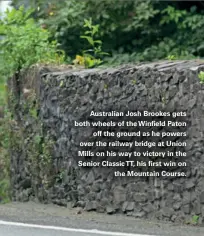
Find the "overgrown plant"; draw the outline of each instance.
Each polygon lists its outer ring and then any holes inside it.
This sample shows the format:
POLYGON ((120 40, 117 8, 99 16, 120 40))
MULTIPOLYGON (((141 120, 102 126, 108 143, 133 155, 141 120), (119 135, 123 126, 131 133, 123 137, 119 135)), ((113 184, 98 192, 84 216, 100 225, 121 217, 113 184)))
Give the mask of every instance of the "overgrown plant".
POLYGON ((201 218, 197 215, 194 215, 192 218, 192 223, 193 225, 197 225, 199 222, 199 218, 201 218))
POLYGON ((200 83, 203 84, 204 82, 204 72, 202 70, 198 75, 199 80, 200 78, 200 83))
POLYGON ((178 58, 174 55, 168 55, 167 58, 169 60, 176 60, 178 58))
POLYGON ((85 68, 91 68, 95 67, 99 65, 103 62, 101 58, 105 55, 108 55, 108 53, 102 51, 102 41, 97 39, 96 40, 96 36, 99 31, 99 25, 93 25, 91 17, 89 20, 85 19, 84 22, 84 28, 89 28, 87 29, 89 30, 85 31, 85 35, 82 35, 81 38, 85 39, 91 47, 90 49, 86 50, 83 51, 83 56, 81 56, 77 55, 75 60, 74 61, 75 64, 77 64, 85 66, 85 68))
POLYGON ((14 9, 10 10, 7 10, 4 18, 0 20, 0 33, 3 37, 3 40, 0 41, 0 55, 3 59, 3 66, 1 65, 3 69, 2 73, 10 76, 24 68, 26 68, 36 63, 52 63, 56 64, 64 62, 64 52, 57 49, 58 45, 56 41, 49 41, 50 35, 49 31, 41 27, 32 17, 33 9, 26 10, 22 5, 18 10, 14 9))
POLYGON ((4 118, 0 118, 0 170, 1 168, 0 177, 0 203, 7 203, 10 199, 10 190, 9 169, 10 163, 8 155, 8 151, 10 144, 9 140, 10 138, 11 132, 9 132, 9 127, 12 121, 10 111, 9 113, 6 109, 4 112, 4 118))

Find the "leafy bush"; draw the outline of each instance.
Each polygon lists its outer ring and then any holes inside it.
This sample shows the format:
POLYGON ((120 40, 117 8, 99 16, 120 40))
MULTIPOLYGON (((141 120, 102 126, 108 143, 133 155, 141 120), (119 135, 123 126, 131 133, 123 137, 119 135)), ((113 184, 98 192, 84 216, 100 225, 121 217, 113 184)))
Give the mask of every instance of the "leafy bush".
MULTIPOLYGON (((153 1, 147 0, 148 1, 138 0, 121 1, 111 0, 102 1, 88 0, 79 1, 77 0, 72 0, 58 1, 54 0, 46 1, 39 0, 35 1, 36 5, 35 17, 41 20, 41 24, 52 32, 53 37, 59 41, 66 54, 73 57, 81 53, 80 49, 88 47, 86 42, 79 39, 83 32, 83 20, 92 17, 95 23, 100 25, 100 38, 103 43, 103 49, 114 56, 108 60, 117 59, 117 55, 122 55, 122 61, 132 60, 135 61, 141 60, 142 61, 163 59, 170 55, 174 55, 178 58, 187 58, 200 57, 204 56, 204 14, 204 6, 199 2, 158 1, 158 0, 153 1)), ((14 0, 16 6, 24 0, 14 0)), ((30 6, 34 4, 34 0, 28 0, 30 6)))
POLYGON ((50 35, 49 31, 40 27, 31 16, 33 9, 26 10, 22 7, 20 7, 19 10, 12 9, 11 11, 7 10, 5 18, 0 21, 0 34, 4 36, 0 43, 1 58, 3 56, 3 63, 0 67, 4 70, 0 72, 9 76, 20 70, 38 62, 42 63, 46 62, 55 63, 60 63, 64 61, 64 52, 57 49, 57 42, 55 41, 50 42, 49 39, 50 35))

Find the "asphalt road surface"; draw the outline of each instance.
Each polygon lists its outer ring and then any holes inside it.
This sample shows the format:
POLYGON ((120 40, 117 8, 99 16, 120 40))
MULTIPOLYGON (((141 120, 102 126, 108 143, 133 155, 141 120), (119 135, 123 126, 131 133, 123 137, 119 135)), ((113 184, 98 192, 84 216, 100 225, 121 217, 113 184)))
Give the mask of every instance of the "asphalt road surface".
POLYGON ((4 205, 0 205, 0 236, 75 236, 100 236, 104 235, 111 236, 175 236, 204 236, 204 227, 180 225, 178 224, 173 224, 165 222, 150 221, 144 220, 139 220, 133 217, 129 217, 121 215, 114 215, 98 214, 94 212, 84 212, 79 209, 69 207, 65 208, 51 205, 43 205, 32 202, 27 203, 12 203, 4 205))
POLYGON ((16 235, 23 236, 52 236, 68 236, 66 235, 73 236, 91 236, 89 235, 98 236, 104 235, 111 236, 149 236, 151 235, 132 234, 116 232, 103 231, 97 230, 88 230, 80 229, 68 228, 52 226, 47 226, 28 224, 12 222, 0 221, 0 235, 11 236, 18 236, 16 235))

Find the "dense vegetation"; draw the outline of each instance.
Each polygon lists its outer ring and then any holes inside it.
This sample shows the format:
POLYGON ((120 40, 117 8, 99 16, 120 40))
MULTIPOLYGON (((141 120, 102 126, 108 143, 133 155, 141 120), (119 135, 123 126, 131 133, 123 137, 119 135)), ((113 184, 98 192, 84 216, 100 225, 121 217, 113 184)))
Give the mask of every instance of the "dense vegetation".
MULTIPOLYGON (((18 10, 14 9, 6 12, 5 18, 0 20, 0 33, 3 37, 0 42, 0 93, 0 170, 1 168, 0 177, 0 203, 9 201, 9 158, 8 151, 12 144, 11 140, 13 135, 11 125, 13 121, 12 119, 12 115, 6 108, 6 101, 11 95, 7 93, 6 84, 6 80, 10 78, 11 76, 16 75, 16 80, 19 81, 18 75, 21 70, 37 63, 49 63, 60 64, 64 62, 64 52, 58 49, 57 41, 50 41, 50 32, 47 30, 42 28, 31 16, 34 11, 30 9, 26 11, 24 7, 20 7, 18 10)), ((15 100, 12 100, 13 104, 15 108, 15 100)))
MULTIPOLYGON (((35 7, 36 11, 34 15, 36 19, 40 19, 41 24, 52 32, 53 37, 61 44, 61 48, 65 50, 67 55, 72 58, 77 54, 81 53, 81 50, 89 46, 80 37, 83 33, 83 27, 84 19, 89 19, 91 16, 95 24, 100 24, 100 37, 103 43, 103 50, 110 53, 112 57, 108 58, 109 63, 118 63, 134 61, 148 61, 166 58, 183 58, 204 57, 204 33, 203 35, 204 27, 204 3, 201 1, 164 1, 136 0, 121 1, 111 0, 98 1, 92 0, 83 0, 85 1, 71 0, 59 1, 53 0, 49 1, 39 0, 31 0, 27 2, 29 6, 35 7)), ((13 3, 17 7, 25 1, 21 0, 14 0, 13 3)))

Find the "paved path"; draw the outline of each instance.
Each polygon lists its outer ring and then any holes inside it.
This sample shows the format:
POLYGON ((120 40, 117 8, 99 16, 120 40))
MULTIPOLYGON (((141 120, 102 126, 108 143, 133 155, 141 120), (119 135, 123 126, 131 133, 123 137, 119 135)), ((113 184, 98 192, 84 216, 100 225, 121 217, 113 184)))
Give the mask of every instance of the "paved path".
POLYGON ((4 205, 0 205, 0 236, 75 236, 99 236, 103 235, 112 236, 183 236, 204 236, 204 227, 190 226, 167 223, 168 222, 158 222, 154 220, 150 221, 144 220, 139 220, 135 218, 121 215, 112 215, 100 214, 93 212, 79 212, 79 210, 75 208, 66 208, 49 205, 43 205, 36 203, 31 202, 27 203, 12 203, 4 205))

